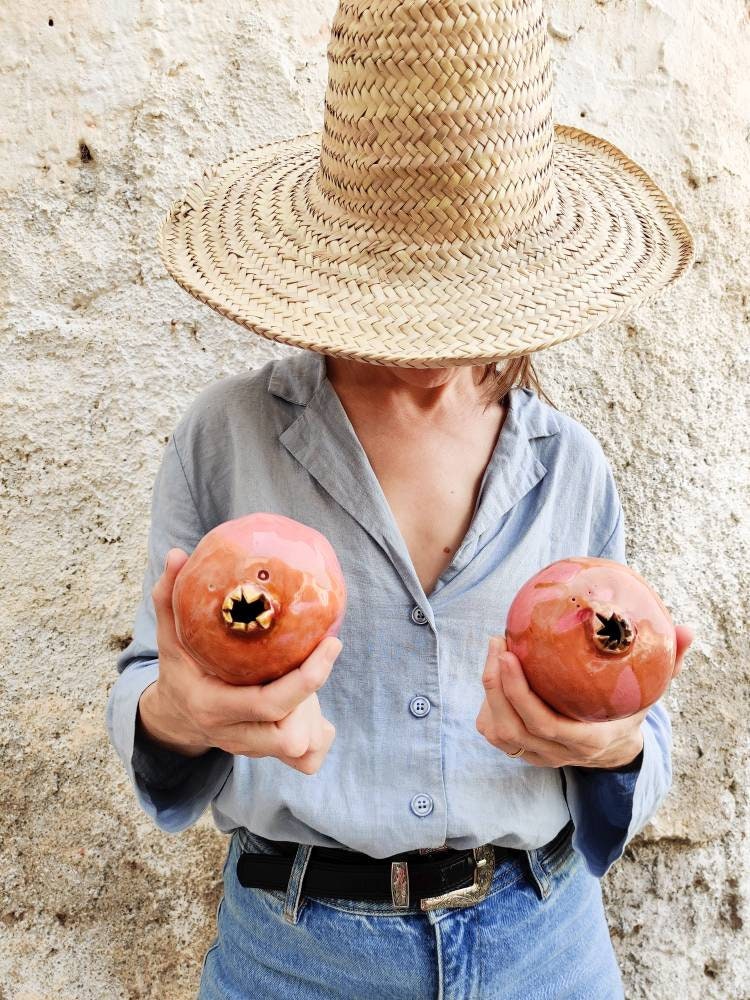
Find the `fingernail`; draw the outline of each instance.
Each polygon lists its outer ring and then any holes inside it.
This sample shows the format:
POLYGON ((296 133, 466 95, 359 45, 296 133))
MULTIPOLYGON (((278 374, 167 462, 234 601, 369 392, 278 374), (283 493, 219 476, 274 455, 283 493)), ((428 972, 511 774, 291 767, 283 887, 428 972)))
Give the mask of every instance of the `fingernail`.
POLYGON ((163 569, 163 571, 166 571, 168 567, 169 562, 170 552, 168 551, 165 557, 163 569))

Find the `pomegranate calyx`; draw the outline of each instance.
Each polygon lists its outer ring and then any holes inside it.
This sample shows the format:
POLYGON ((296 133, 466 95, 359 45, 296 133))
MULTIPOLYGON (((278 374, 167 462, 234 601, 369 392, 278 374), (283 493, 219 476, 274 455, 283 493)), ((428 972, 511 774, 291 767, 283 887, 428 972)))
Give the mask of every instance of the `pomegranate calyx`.
POLYGON ((596 610, 592 617, 593 639, 600 651, 608 653, 622 653, 627 651, 632 644, 634 637, 634 628, 628 619, 614 611, 603 614, 596 610))
POLYGON ((222 616, 225 623, 231 630, 241 632, 255 632, 268 629, 271 625, 275 615, 274 606, 265 592, 252 583, 242 583, 233 588, 225 597, 222 606, 222 616))

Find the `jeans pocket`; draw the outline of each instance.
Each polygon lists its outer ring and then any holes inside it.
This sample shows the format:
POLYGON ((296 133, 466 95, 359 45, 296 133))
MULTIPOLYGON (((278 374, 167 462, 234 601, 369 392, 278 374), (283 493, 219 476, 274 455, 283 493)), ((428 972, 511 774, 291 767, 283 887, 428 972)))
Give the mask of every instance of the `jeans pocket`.
POLYGON ((203 977, 207 962, 210 956, 219 946, 220 938, 218 926, 221 913, 225 900, 223 892, 216 909, 215 919, 216 931, 216 935, 214 941, 205 953, 202 963, 200 976, 203 977))
POLYGON ((234 837, 231 837, 222 870, 221 879, 224 887, 217 904, 215 915, 215 920, 216 934, 213 942, 205 953, 202 963, 201 970, 201 978, 202 978, 209 956, 218 948, 220 941, 219 921, 221 917, 221 913, 225 902, 226 882, 227 871, 233 856, 235 844, 234 837))

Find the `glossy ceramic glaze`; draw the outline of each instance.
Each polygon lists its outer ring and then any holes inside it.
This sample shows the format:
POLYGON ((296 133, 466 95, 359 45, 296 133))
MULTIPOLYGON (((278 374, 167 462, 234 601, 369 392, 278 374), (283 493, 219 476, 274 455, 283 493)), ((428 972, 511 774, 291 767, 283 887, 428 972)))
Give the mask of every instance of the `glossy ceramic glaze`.
POLYGON ((519 590, 507 614, 506 635, 507 648, 519 658, 531 689, 550 706, 566 716, 583 721, 603 721, 627 717, 654 703, 666 690, 675 666, 676 640, 674 624, 663 602, 638 573, 621 563, 589 556, 556 561, 535 575, 519 590))
POLYGON ((206 670, 233 684, 257 684, 275 679, 300 665, 326 635, 337 635, 346 607, 346 589, 341 567, 332 546, 320 532, 291 518, 267 513, 254 513, 219 524, 202 538, 178 574, 173 591, 173 606, 177 635, 187 650, 206 670))

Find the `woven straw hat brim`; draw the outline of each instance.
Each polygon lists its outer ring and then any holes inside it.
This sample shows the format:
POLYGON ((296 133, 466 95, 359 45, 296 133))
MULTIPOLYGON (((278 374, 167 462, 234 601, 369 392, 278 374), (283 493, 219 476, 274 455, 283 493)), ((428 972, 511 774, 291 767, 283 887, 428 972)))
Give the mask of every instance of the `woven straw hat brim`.
POLYGON ((612 144, 574 127, 556 125, 554 153, 556 208, 553 224, 543 232, 529 233, 515 240, 429 243, 391 241, 370 222, 326 214, 315 183, 321 139, 319 131, 255 147, 208 168, 183 197, 173 203, 159 230, 159 248, 166 267, 175 280, 193 296, 254 333, 285 344, 370 363, 424 368, 487 363, 534 352, 577 336, 617 318, 679 278, 690 265, 694 248, 690 233, 662 191, 644 171, 612 144))

